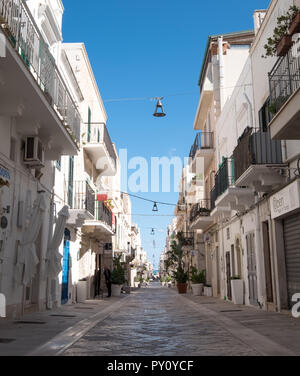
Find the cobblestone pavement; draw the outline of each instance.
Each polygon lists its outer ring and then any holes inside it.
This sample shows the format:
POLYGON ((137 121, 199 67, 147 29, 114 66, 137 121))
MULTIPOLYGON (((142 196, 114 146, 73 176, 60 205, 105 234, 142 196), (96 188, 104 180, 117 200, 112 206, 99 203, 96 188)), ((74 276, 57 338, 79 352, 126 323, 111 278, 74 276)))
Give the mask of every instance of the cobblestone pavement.
POLYGON ((229 356, 233 355, 250 356, 261 355, 255 350, 255 346, 250 346, 226 329, 226 327, 209 316, 209 312, 199 312, 193 302, 176 294, 168 289, 148 288, 132 294, 119 311, 115 312, 107 319, 99 323, 77 342, 63 353, 64 356, 105 356, 177 356, 203 356, 208 355, 229 356))

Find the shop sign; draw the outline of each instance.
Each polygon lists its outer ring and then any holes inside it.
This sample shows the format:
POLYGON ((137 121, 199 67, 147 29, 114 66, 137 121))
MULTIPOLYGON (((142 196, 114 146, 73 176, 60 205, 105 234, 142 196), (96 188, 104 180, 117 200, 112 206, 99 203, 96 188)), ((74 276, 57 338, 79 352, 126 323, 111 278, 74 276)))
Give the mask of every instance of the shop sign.
POLYGON ((271 197, 270 201, 271 211, 271 216, 273 220, 295 210, 300 208, 300 180, 296 180, 296 181, 289 185, 282 190, 271 197))

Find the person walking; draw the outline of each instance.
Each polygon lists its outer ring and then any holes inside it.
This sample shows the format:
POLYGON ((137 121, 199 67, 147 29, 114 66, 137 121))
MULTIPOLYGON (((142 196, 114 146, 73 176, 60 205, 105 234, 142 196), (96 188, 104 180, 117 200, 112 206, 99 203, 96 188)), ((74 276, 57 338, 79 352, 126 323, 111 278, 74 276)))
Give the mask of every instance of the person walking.
POLYGON ((107 297, 111 297, 111 272, 109 268, 105 265, 104 266, 104 273, 106 285, 108 290, 108 294, 107 297))

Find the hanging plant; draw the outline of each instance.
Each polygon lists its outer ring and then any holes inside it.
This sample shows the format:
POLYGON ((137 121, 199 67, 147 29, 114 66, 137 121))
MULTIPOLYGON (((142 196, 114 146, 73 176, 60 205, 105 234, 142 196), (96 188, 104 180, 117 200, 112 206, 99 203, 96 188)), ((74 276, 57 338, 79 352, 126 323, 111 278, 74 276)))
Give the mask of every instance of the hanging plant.
POLYGON ((277 18, 277 25, 273 32, 273 36, 268 38, 264 48, 266 52, 262 57, 283 56, 285 55, 292 45, 292 36, 290 33, 290 29, 300 10, 297 6, 293 6, 289 8, 287 13, 277 18))

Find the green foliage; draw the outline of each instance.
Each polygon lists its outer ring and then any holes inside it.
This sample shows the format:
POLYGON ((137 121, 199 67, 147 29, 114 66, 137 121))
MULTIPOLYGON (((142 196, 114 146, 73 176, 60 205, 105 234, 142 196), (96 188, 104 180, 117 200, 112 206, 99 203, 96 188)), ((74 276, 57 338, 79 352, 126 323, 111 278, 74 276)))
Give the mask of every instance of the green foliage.
POLYGON ((120 261, 121 257, 121 256, 114 258, 114 268, 111 275, 112 280, 112 284, 119 285, 123 285, 125 282, 125 271, 120 261))
POLYGON ((171 276, 167 275, 166 280, 167 283, 170 283, 172 280, 171 276))
POLYGON ((291 6, 286 14, 283 15, 277 18, 277 25, 274 30, 273 32, 273 36, 268 38, 266 43, 264 47, 266 52, 262 57, 275 56, 277 55, 277 47, 282 38, 289 35, 289 29, 296 15, 300 12, 300 8, 296 6, 291 6))
POLYGON ((192 267, 191 270, 191 282, 194 284, 205 284, 206 282, 206 272, 205 270, 199 271, 194 267, 192 267))
POLYGON ((178 267, 176 271, 173 274, 174 279, 178 282, 176 283, 187 283, 188 279, 188 272, 185 272, 183 268, 182 267, 178 267))

